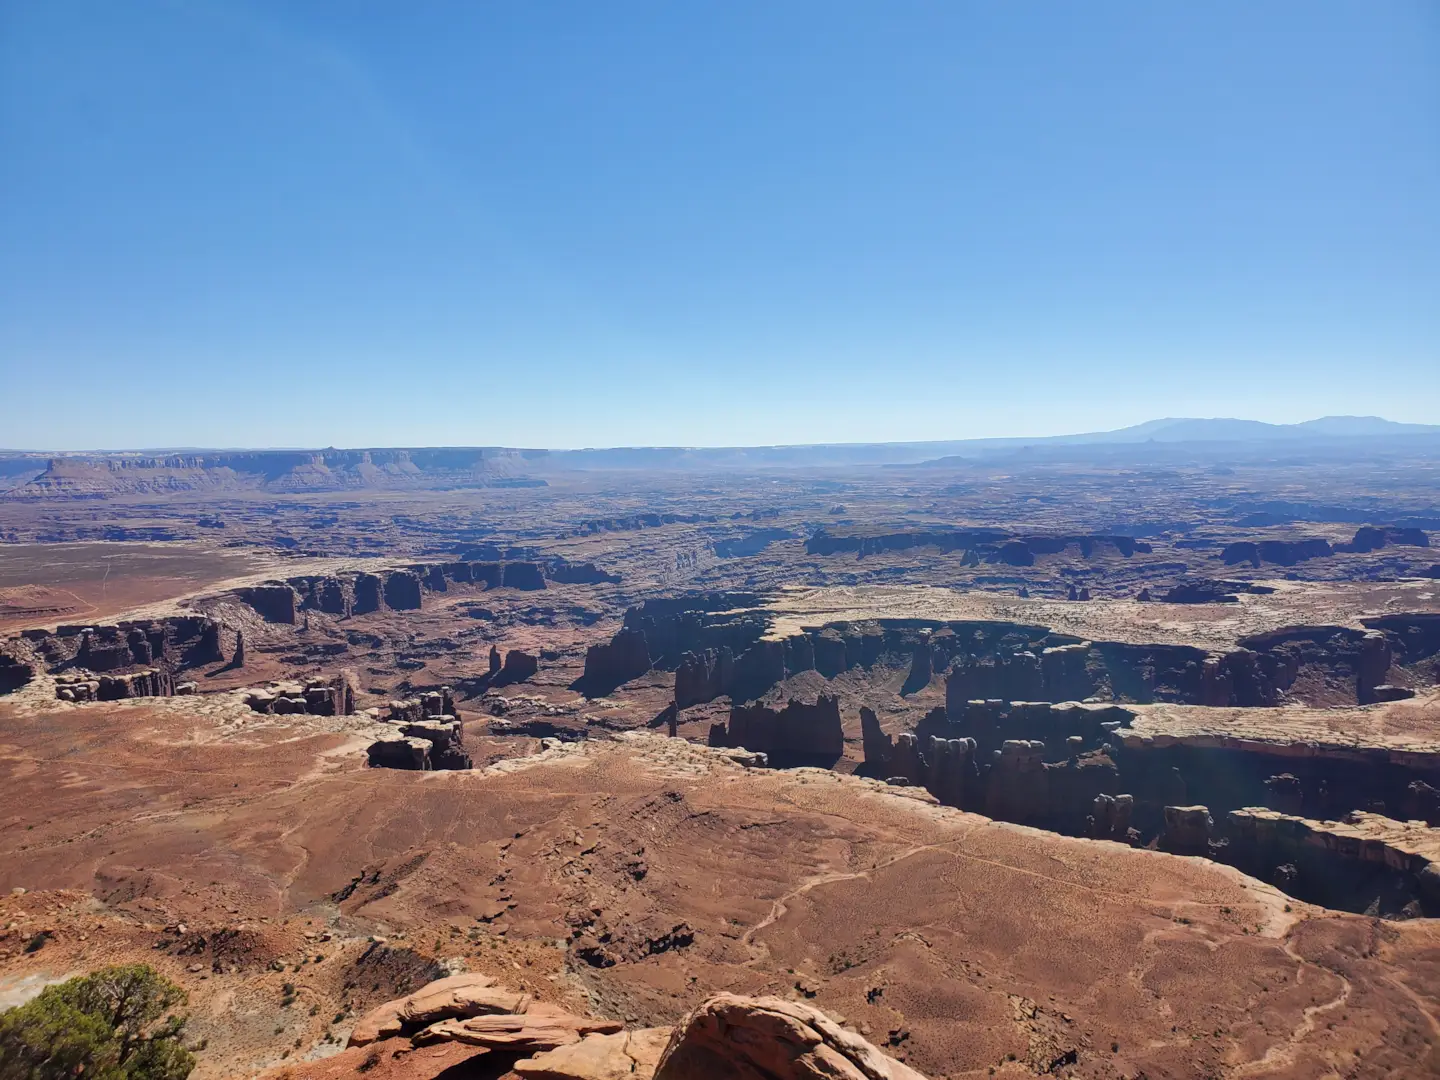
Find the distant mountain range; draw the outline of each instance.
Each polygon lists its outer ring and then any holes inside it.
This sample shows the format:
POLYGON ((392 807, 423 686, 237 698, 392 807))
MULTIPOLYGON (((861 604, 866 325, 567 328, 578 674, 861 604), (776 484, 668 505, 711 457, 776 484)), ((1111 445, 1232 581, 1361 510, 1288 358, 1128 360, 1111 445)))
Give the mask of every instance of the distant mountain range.
POLYGON ((9 498, 96 498, 192 491, 245 491, 291 492, 541 486, 557 475, 576 472, 654 470, 683 471, 880 466, 937 468, 969 466, 979 460, 1145 461, 1304 454, 1337 459, 1378 452, 1440 453, 1440 425, 1402 424, 1375 417, 1331 416, 1289 425, 1237 419, 1164 418, 1116 430, 1047 437, 716 448, 654 447, 560 450, 473 447, 294 450, 204 450, 50 454, 0 451, 0 489, 9 498))
POLYGON ((1236 441, 1314 438, 1382 437, 1386 436, 1440 434, 1440 425, 1404 424, 1373 416, 1329 416, 1294 424, 1271 424, 1259 421, 1222 418, 1165 418, 1111 431, 1024 441, 1078 444, 1084 442, 1098 443, 1236 441))

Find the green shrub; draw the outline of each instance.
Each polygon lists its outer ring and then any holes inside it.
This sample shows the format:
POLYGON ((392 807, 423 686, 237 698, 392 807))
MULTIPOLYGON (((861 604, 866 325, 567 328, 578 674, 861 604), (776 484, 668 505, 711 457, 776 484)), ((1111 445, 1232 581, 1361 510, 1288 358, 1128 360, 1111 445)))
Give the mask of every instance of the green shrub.
POLYGON ((81 1075, 87 1080, 185 1080, 196 1063, 181 1041, 186 1020, 172 1011, 187 1000, 184 991, 144 964, 106 968, 45 989, 33 1001, 0 1014, 0 1080, 70 1080, 81 1075))

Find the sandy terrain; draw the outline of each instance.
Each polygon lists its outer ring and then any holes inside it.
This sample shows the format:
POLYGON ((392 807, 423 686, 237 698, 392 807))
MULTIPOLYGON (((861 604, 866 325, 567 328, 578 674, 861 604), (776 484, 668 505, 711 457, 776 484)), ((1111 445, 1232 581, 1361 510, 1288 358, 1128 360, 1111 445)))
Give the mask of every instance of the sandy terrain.
POLYGON ((282 568, 282 560, 246 549, 228 549, 182 542, 129 543, 94 542, 58 544, 0 544, 0 632, 12 632, 34 626, 52 626, 57 623, 119 618, 126 612, 160 601, 176 599, 232 580, 282 568))

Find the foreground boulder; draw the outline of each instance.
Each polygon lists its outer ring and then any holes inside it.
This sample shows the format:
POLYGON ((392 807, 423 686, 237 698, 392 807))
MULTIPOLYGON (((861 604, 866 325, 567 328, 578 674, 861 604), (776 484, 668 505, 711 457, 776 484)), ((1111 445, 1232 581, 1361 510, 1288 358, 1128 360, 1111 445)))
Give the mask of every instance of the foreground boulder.
POLYGON ((656 1070, 655 1080, 859 1080, 925 1080, 920 1074, 886 1055, 857 1034, 845 1030, 816 1008, 776 998, 748 998, 722 993, 705 1002, 680 1022, 656 1070))
POLYGON ((500 988, 488 975, 462 974, 434 981, 409 996, 384 1003, 361 1019, 349 1038, 349 1048, 408 1037, 413 1047, 452 1043, 523 1057, 513 1063, 513 1071, 527 1080, 831 1080, 925 1080, 920 1074, 880 1052, 876 1047, 811 1006, 775 998, 748 998, 724 993, 711 998, 687 1015, 676 1028, 650 1028, 626 1031, 618 1021, 577 1016, 556 1005, 534 1002, 529 995, 500 988))
POLYGON ((350 1036, 347 1046, 362 1046, 409 1032, 413 1032, 439 1021, 457 1018, 468 1018, 493 1013, 523 1012, 530 1002, 529 996, 499 988, 493 978, 482 974, 461 974, 431 982, 414 993, 378 1006, 359 1021, 350 1036))

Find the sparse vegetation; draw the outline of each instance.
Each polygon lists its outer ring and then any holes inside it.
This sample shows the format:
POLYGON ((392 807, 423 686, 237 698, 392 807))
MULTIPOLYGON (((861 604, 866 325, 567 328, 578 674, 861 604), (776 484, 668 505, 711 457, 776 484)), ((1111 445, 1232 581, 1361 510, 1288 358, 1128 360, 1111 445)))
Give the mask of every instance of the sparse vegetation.
POLYGON ((181 1042, 187 1018, 174 1012, 187 999, 184 991, 144 964, 106 968, 47 988, 33 1000, 0 1015, 0 1080, 69 1080, 82 1075, 87 1080, 182 1080, 194 1069, 195 1058, 181 1042))

